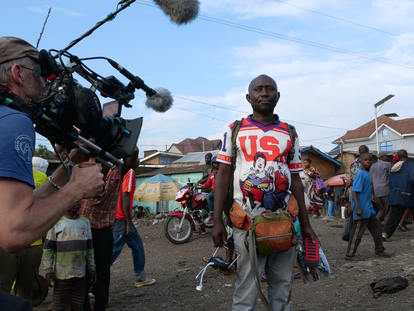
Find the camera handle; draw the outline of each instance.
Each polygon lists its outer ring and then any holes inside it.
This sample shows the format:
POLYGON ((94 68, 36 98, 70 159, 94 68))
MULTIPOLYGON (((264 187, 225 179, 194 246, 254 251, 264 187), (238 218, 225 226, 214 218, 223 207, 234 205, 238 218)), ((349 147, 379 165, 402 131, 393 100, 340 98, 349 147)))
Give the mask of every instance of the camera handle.
MULTIPOLYGON (((76 148, 77 148, 87 155, 93 156, 97 161, 105 165, 110 167, 113 165, 112 163, 123 165, 123 161, 119 159, 118 159, 108 152, 104 150, 95 144, 78 134, 77 139, 86 144, 89 148, 93 149, 96 152, 93 152, 75 143, 72 143, 75 149, 76 148), (103 156, 110 160, 111 162, 105 160, 101 157, 99 156, 103 156)), ((43 114, 42 116, 41 114, 41 119, 46 120, 44 121, 50 122, 51 120, 49 117, 43 114)), ((60 154, 58 154, 62 164, 64 164, 64 162, 60 156, 60 154)), ((66 166, 65 165, 65 169, 68 170, 66 166)))

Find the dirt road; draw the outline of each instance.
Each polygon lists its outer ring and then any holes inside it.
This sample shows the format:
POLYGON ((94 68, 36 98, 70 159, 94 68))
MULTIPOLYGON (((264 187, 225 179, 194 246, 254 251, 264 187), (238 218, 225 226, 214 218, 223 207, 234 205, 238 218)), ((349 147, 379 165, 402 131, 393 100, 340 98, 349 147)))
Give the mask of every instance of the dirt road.
MULTIPOLYGON (((414 225, 408 226, 408 232, 396 231, 396 237, 384 244, 388 252, 395 253, 396 257, 387 259, 374 259, 374 244, 368 231, 365 235, 357 252, 360 262, 350 262, 343 260, 347 244, 340 239, 346 222, 341 219, 328 220, 320 219, 311 219, 311 223, 321 242, 324 251, 335 274, 333 280, 321 276, 321 281, 305 286, 300 279, 294 280, 293 289, 292 310, 298 311, 325 310, 374 310, 378 311, 403 310, 414 310, 414 291, 410 280, 414 273, 414 246, 409 245, 414 238, 414 225), (406 289, 392 295, 383 295, 372 299, 373 293, 369 285, 373 280, 400 274, 409 278, 410 284, 406 289)), ((167 240, 163 232, 164 219, 156 220, 138 220, 137 228, 145 243, 146 259, 146 270, 148 278, 154 278, 158 281, 152 286, 137 288, 133 287, 133 268, 130 250, 126 246, 112 269, 109 310, 145 310, 156 311, 167 310, 171 311, 186 310, 206 311, 219 310, 231 310, 232 296, 236 277, 233 275, 225 276, 210 268, 205 273, 202 291, 197 291, 196 287, 200 282, 194 278, 205 265, 200 258, 204 256, 211 256, 214 251, 209 230, 205 235, 195 236, 185 245, 174 245, 167 240)), ((34 311, 46 311, 51 305, 51 291, 41 306, 35 308, 34 311)), ((259 311, 265 309, 259 300, 259 311)), ((267 286, 262 282, 265 292, 267 286)))

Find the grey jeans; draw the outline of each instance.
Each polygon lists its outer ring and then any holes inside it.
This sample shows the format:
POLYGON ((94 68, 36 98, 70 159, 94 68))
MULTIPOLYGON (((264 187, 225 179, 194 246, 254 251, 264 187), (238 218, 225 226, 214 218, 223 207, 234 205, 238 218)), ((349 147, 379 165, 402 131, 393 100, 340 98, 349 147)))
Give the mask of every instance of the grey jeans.
POLYGON ((377 202, 379 209, 378 214, 377 212, 377 217, 380 221, 381 222, 383 221, 385 225, 387 223, 390 217, 391 213, 391 208, 388 203, 389 203, 389 196, 384 196, 382 197, 377 197, 377 202))
MULTIPOLYGON (((282 253, 278 253, 266 256, 258 255, 258 265, 259 273, 260 277, 264 268, 266 272, 267 280, 268 301, 273 310, 277 311, 281 309, 282 305, 287 302, 291 285, 294 262, 295 262, 295 248, 293 247, 289 251, 282 253)), ((247 231, 245 230, 234 228, 234 237, 235 251, 240 253, 241 255, 237 263, 237 275, 236 288, 233 297, 233 311, 252 311, 257 310, 258 294, 253 272, 251 266, 248 252, 245 247, 244 243, 244 239, 247 231)), ((290 311, 290 303, 284 310, 290 311)))

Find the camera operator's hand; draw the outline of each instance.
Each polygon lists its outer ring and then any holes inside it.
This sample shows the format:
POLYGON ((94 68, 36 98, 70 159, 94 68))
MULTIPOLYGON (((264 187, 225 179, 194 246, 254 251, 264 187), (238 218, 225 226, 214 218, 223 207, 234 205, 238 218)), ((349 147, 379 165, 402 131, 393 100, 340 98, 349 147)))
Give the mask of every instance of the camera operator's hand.
POLYGON ((99 195, 102 191, 104 186, 103 175, 101 172, 101 166, 94 163, 87 162, 77 165, 73 166, 72 170, 72 174, 69 183, 72 184, 76 191, 78 191, 82 194, 82 198, 85 199, 92 198, 99 195))
MULTIPOLYGON (((77 148, 74 148, 70 150, 66 149, 66 150, 62 147, 61 146, 56 144, 56 149, 60 154, 60 155, 65 162, 67 159, 66 153, 68 154, 70 159, 73 163, 78 164, 84 162, 88 162, 90 158, 89 156, 77 148)), ((90 142, 95 143, 95 139, 88 137, 90 136, 83 131, 79 131, 79 135, 88 139, 90 142)), ((76 144, 83 148, 87 149, 88 147, 85 143, 77 139, 76 144)), ((54 154, 55 157, 59 158, 55 152, 54 154)))

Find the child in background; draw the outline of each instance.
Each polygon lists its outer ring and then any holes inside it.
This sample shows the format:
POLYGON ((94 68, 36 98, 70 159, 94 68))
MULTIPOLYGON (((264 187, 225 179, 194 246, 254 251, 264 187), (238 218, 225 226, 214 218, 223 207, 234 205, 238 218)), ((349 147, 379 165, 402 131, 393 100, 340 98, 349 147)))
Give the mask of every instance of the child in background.
POLYGON ((96 277, 92 239, 90 223, 87 218, 79 216, 80 202, 77 202, 59 221, 48 233, 44 244, 43 261, 46 277, 46 281, 49 287, 54 287, 52 310, 57 311, 65 310, 70 297, 71 311, 82 311, 85 295, 85 290, 86 282, 85 277, 87 268, 90 274, 92 284, 96 282, 96 277))
POLYGON ((375 243, 375 258, 390 257, 394 255, 383 251, 386 249, 383 247, 381 223, 376 216, 371 198, 371 177, 369 173, 369 170, 372 164, 372 158, 370 154, 366 153, 360 156, 362 168, 357 171, 353 182, 352 195, 353 222, 345 258, 347 260, 355 260, 355 254, 367 227, 375 243))

